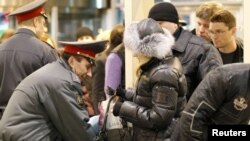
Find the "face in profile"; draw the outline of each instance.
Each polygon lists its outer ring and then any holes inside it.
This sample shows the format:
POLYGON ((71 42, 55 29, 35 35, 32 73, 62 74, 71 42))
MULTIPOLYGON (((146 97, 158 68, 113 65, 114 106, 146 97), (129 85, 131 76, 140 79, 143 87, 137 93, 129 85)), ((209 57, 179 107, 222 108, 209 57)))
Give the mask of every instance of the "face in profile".
POLYGON ((236 27, 234 27, 230 29, 227 27, 225 23, 221 22, 210 22, 209 29, 209 35, 212 40, 213 43, 216 48, 222 48, 227 47, 228 44, 234 40, 235 33, 236 31, 236 27))
POLYGON ((204 19, 198 18, 195 20, 197 21, 196 26, 196 35, 210 42, 211 40, 211 39, 208 34, 209 26, 209 21, 204 19))
POLYGON ((83 57, 79 57, 71 56, 69 59, 69 65, 71 66, 72 70, 81 80, 85 78, 91 70, 92 65, 91 64, 88 60, 87 58, 83 57))

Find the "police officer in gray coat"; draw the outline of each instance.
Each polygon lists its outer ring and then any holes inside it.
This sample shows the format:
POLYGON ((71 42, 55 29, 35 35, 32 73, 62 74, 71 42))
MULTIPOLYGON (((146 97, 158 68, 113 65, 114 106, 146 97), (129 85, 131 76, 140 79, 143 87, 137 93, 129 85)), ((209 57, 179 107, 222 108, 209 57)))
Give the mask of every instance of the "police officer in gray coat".
POLYGON ((100 52, 104 50, 104 45, 107 41, 96 41, 92 43, 66 42, 61 42, 65 46, 63 55, 58 60, 39 69, 24 79, 17 87, 11 97, 3 115, 0 125, 0 141, 17 141, 15 140, 46 141, 89 141, 93 140, 94 135, 93 130, 87 122, 89 120, 89 116, 82 98, 81 81, 86 77, 87 73, 92 66, 92 60, 97 52, 100 52))
POLYGON ((0 118, 8 102, 11 95, 18 84, 27 76, 36 70, 45 65, 56 60, 57 56, 55 52, 45 43, 44 43, 37 38, 37 35, 41 34, 44 30, 45 26, 45 17, 43 8, 46 1, 44 0, 38 0, 23 6, 19 8, 11 13, 10 12, 10 16, 15 16, 19 24, 19 28, 15 34, 3 43, 1 44, 0 51, 0 118))

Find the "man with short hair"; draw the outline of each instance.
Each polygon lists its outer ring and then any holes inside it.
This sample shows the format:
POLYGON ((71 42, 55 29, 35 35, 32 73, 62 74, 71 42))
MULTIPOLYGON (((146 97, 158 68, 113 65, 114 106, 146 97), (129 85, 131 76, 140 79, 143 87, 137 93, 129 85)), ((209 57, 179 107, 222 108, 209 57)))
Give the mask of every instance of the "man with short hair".
POLYGON ((243 44, 239 43, 236 38, 235 35, 237 30, 236 25, 236 21, 235 17, 232 13, 227 10, 221 10, 216 13, 210 18, 209 29, 209 35, 214 45, 218 50, 222 58, 223 62, 223 64, 235 63, 239 62, 243 62, 243 44))
POLYGON ((200 5, 196 10, 196 26, 194 30, 192 30, 192 34, 193 33, 198 36, 201 37, 209 42, 211 42, 211 39, 208 34, 209 24, 209 19, 218 11, 223 9, 223 5, 221 3, 213 1, 209 2, 206 2, 200 5))
POLYGON ((45 19, 46 17, 44 11, 44 6, 47 0, 36 0, 19 8, 12 12, 11 12, 9 16, 15 16, 18 22, 19 27, 16 32, 16 33, 3 43, 1 44, 0 51, 0 112, 0 116, 4 110, 6 106, 11 95, 18 84, 27 76, 36 70, 47 64, 52 62, 56 60, 57 56, 53 49, 52 49, 45 43, 39 40, 37 35, 43 33, 45 28, 45 19))
POLYGON ((86 109, 86 103, 82 99, 82 93, 81 84, 88 71, 92 66, 93 60, 96 54, 104 50, 104 47, 107 41, 97 41, 95 42, 90 42, 86 43, 80 42, 61 42, 64 46, 64 52, 58 60, 43 67, 33 73, 27 77, 18 85, 9 101, 0 123, 0 140, 3 141, 28 140, 35 141, 33 140, 60 141, 92 141, 94 137, 94 132, 91 126, 87 123, 89 120, 89 115, 86 109))

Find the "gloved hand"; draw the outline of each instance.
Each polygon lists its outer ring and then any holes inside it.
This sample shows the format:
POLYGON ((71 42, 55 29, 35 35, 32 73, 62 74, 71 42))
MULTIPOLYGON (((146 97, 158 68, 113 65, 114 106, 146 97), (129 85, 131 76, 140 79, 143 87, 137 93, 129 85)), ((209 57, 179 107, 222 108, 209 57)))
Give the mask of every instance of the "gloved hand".
POLYGON ((120 97, 124 99, 126 99, 126 95, 125 97, 126 93, 126 90, 124 89, 120 86, 118 86, 118 88, 116 90, 115 94, 120 97))
POLYGON ((119 116, 120 111, 122 104, 122 102, 118 100, 115 104, 113 108, 113 115, 115 116, 119 116))
POLYGON ((115 91, 115 89, 114 91, 111 87, 107 86, 106 90, 105 88, 105 93, 111 96, 114 95, 115 91))

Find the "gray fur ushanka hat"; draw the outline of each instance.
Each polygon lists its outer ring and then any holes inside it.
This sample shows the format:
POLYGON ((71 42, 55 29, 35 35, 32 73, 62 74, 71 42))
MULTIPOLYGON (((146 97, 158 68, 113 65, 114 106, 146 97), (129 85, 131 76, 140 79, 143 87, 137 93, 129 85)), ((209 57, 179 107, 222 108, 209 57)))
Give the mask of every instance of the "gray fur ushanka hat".
POLYGON ((174 46, 175 42, 174 38, 171 33, 167 30, 163 30, 157 22, 150 18, 142 20, 138 23, 133 23, 129 25, 125 28, 124 35, 124 40, 123 40, 125 47, 132 51, 135 54, 142 54, 149 57, 154 57, 160 59, 162 59, 173 54, 171 49, 173 45, 174 46))

